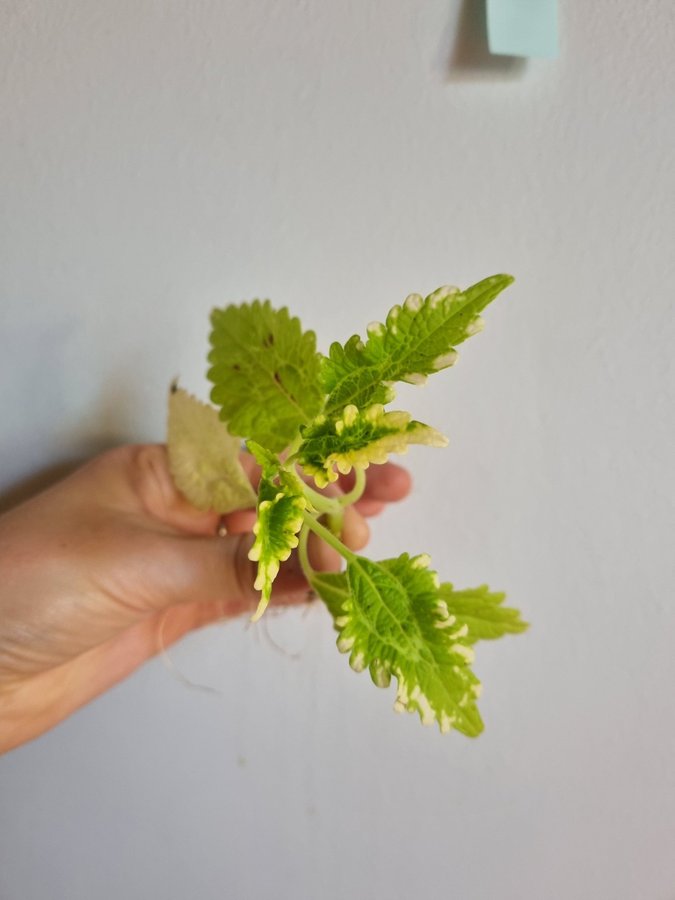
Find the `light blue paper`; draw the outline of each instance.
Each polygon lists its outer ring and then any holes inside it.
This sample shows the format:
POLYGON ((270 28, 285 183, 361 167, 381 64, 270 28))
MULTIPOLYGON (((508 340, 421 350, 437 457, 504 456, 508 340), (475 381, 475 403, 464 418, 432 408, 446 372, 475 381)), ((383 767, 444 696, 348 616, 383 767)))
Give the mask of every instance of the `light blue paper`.
POLYGON ((488 40, 490 52, 494 54, 528 57, 554 58, 558 51, 557 22, 557 0, 487 0, 487 10, 488 40))

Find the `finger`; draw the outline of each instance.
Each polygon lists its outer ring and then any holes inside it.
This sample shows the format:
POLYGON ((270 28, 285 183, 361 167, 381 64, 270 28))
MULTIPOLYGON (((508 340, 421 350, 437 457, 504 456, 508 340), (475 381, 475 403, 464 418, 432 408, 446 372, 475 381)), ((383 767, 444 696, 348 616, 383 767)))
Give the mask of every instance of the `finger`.
POLYGON ((256 521, 257 515, 255 509, 239 510, 221 517, 220 523, 228 534, 239 534, 251 532, 252 528, 256 521))
POLYGON ((399 501, 408 495, 411 489, 412 483, 411 477, 406 469, 392 462, 381 465, 372 465, 368 468, 366 486, 362 500, 379 501, 385 503, 399 501))
POLYGON ((246 451, 242 451, 239 455, 239 462, 247 475, 254 489, 257 490, 259 484, 262 471, 261 467, 250 453, 246 451))
MULTIPOLYGON (((184 533, 199 535, 214 535, 222 524, 229 534, 242 534, 251 531, 256 518, 255 509, 239 510, 222 517, 214 511, 201 511, 192 506, 176 487, 169 471, 167 451, 165 445, 144 445, 138 448, 133 463, 133 477, 137 494, 145 509, 156 520, 184 533)), ((240 460, 252 483, 257 483, 261 470, 249 454, 241 454, 240 460)))
POLYGON ((358 501, 354 506, 362 516, 371 517, 378 515, 385 509, 387 504, 381 501, 371 500, 366 498, 358 501))
POLYGON ((215 534, 220 516, 212 510, 206 511, 197 510, 175 486, 169 470, 167 448, 163 445, 155 445, 141 445, 133 449, 133 454, 130 465, 130 475, 133 488, 144 510, 157 521, 182 532, 197 535, 215 534))
POLYGON ((342 558, 336 550, 316 535, 312 534, 309 539, 308 546, 308 552, 310 564, 315 571, 324 572, 330 572, 339 571, 341 566, 342 558))
POLYGON ((352 550, 360 550, 368 543, 370 536, 370 529, 367 523, 359 511, 353 507, 347 507, 344 512, 344 516, 342 532, 341 536, 344 543, 352 550))
MULTIPOLYGON (((224 616, 228 618, 243 614, 252 614, 259 602, 260 592, 253 589, 258 565, 247 557, 254 537, 248 533, 226 535, 222 538, 206 537, 176 538, 169 550, 171 560, 167 559, 165 583, 159 586, 156 602, 158 608, 189 603, 218 604, 224 616)), ((283 563, 274 584, 273 600, 286 605, 305 601, 309 587, 297 559, 297 554, 293 554, 287 562, 283 563)), ((314 567, 335 570, 339 568, 339 558, 334 558, 332 549, 319 540, 310 549, 310 559, 314 567)))
POLYGON ((155 573, 153 606, 158 609, 168 606, 192 602, 221 604, 225 615, 233 616, 254 608, 259 595, 253 588, 256 566, 247 556, 254 538, 249 532, 218 537, 194 537, 174 536, 164 540, 163 549, 166 555, 155 573))

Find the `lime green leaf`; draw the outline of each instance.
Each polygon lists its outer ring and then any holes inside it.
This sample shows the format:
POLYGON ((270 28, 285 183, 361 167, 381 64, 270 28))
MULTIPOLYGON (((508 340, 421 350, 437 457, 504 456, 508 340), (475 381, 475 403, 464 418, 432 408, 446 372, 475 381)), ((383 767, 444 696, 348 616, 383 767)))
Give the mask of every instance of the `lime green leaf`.
POLYGON ((440 288, 424 299, 419 295, 410 295, 402 306, 393 306, 384 323, 375 322, 368 325, 368 340, 364 343, 356 334, 343 346, 334 342, 327 357, 322 361, 322 379, 328 398, 325 411, 330 415, 350 404, 361 408, 374 402, 389 403, 393 397, 390 383, 400 381, 422 384, 427 376, 453 364, 457 356, 454 347, 482 329, 484 323, 479 313, 514 280, 510 275, 495 275, 480 282, 464 291, 451 287, 440 288))
POLYGON ((347 474, 353 467, 365 469, 372 463, 380 464, 386 462, 390 453, 405 454, 410 444, 423 444, 439 447, 447 445, 447 439, 435 429, 416 421, 411 421, 410 413, 398 411, 385 412, 382 404, 375 404, 362 411, 352 405, 345 407, 342 416, 333 419, 321 415, 313 423, 302 430, 303 441, 298 450, 295 458, 309 474, 313 475, 318 486, 322 487, 338 478, 338 473, 347 474))
POLYGON ((254 526, 255 541, 249 553, 249 559, 258 562, 257 576, 254 587, 262 592, 260 602, 252 620, 255 621, 261 617, 270 600, 273 582, 279 571, 280 563, 288 559, 292 551, 298 544, 298 535, 303 523, 303 513, 307 505, 300 481, 293 473, 281 471, 278 484, 264 472, 260 482, 258 499, 257 520, 254 526))
POLYGON ((250 440, 246 442, 246 448, 261 468, 264 476, 271 478, 278 473, 281 467, 281 463, 277 455, 268 450, 255 441, 250 440))
POLYGON ((362 407, 375 403, 386 404, 394 399, 395 391, 384 379, 384 365, 369 359, 365 352, 366 345, 356 333, 343 345, 337 342, 331 344, 328 357, 323 357, 321 363, 321 375, 324 389, 328 395, 325 410, 328 414, 336 413, 348 405, 356 405, 362 407))
POLYGON ((344 575, 318 575, 313 577, 312 586, 325 600, 333 615, 338 634, 337 645, 339 650, 350 653, 350 664, 357 672, 368 668, 376 686, 387 687, 392 676, 397 679, 398 687, 394 708, 398 711, 418 712, 424 725, 437 722, 443 733, 452 727, 469 736, 477 736, 484 728, 476 704, 481 685, 471 670, 473 651, 467 638, 468 628, 453 621, 440 598, 437 576, 428 567, 429 557, 405 555, 379 563, 360 557, 352 557, 344 575))
POLYGON ((505 597, 503 593, 490 592, 486 585, 471 589, 455 590, 451 584, 443 583, 439 590, 439 596, 446 605, 448 614, 454 616, 459 625, 466 625, 468 629, 467 641, 474 643, 479 640, 494 639, 510 634, 523 633, 529 625, 521 619, 519 610, 502 606, 505 597))
POLYGON ((173 385, 169 396, 167 445, 170 471, 177 487, 196 508, 203 510, 212 509, 222 514, 255 505, 256 497, 249 480, 239 462, 240 440, 232 436, 214 408, 201 402, 184 390, 173 385))
POLYGON ((278 492, 277 483, 289 496, 296 495, 304 494, 303 483, 293 469, 287 469, 276 454, 270 452, 256 442, 251 440, 246 442, 247 449, 261 467, 262 471, 258 499, 269 499, 278 492), (261 498, 260 493, 265 491, 265 495, 261 498))
POLYGON ((269 301, 262 302, 257 300, 250 303, 214 310, 211 317, 212 327, 209 378, 214 386, 211 393, 211 400, 220 407, 220 414, 235 434, 253 439, 272 451, 280 451, 293 440, 300 425, 309 422, 320 410, 323 400, 319 379, 320 360, 317 353, 314 331, 302 332, 299 319, 291 318, 286 308, 274 310, 269 301))

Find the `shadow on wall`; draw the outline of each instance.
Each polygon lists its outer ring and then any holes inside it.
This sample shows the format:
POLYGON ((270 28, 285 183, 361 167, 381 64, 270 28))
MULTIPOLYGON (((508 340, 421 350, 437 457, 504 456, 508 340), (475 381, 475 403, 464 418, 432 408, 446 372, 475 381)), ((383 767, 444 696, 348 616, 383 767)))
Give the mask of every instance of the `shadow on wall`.
POLYGON ((74 429, 66 438, 61 434, 59 443, 67 448, 62 451, 63 458, 27 476, 0 492, 0 514, 4 513, 66 477, 90 459, 108 449, 134 441, 133 430, 130 421, 133 404, 132 390, 122 383, 114 384, 108 383, 102 391, 96 414, 74 429))
POLYGON ((445 81, 453 82, 462 81, 518 79, 527 69, 527 60, 523 58, 490 54, 488 45, 486 5, 485 0, 463 0, 458 16, 448 23, 439 52, 441 70, 445 81))

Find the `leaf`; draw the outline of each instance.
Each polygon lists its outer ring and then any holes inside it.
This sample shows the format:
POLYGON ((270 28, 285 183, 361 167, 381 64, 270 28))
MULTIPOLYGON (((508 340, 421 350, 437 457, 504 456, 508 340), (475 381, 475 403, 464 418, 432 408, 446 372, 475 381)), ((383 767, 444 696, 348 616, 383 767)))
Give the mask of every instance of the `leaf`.
POLYGON ((272 451, 280 451, 293 440, 300 425, 308 422, 321 410, 323 395, 319 381, 320 362, 313 331, 302 332, 299 319, 291 318, 286 308, 274 310, 269 301, 256 301, 213 311, 211 318, 212 327, 209 378, 213 384, 211 398, 220 408, 220 415, 237 435, 253 439, 272 451))
POLYGON ((428 375, 452 365, 458 357, 454 347, 482 329, 484 323, 479 313, 514 280, 510 275, 495 275, 476 284, 464 291, 451 287, 442 287, 424 299, 419 295, 410 295, 402 306, 393 306, 384 323, 375 322, 368 325, 368 340, 364 343, 356 334, 343 345, 333 343, 328 356, 322 360, 322 377, 324 388, 328 396, 325 411, 329 416, 351 404, 360 408, 375 402, 387 404, 394 398, 390 383, 400 381, 416 384, 423 383, 428 375))
POLYGON ((323 487, 337 479, 338 473, 347 474, 353 467, 365 469, 372 463, 380 464, 386 462, 390 453, 404 454, 410 444, 423 444, 439 447, 447 445, 447 439, 435 429, 416 421, 411 421, 410 413, 398 411, 385 412, 382 404, 374 404, 362 412, 352 405, 346 407, 341 417, 333 419, 321 415, 313 423, 302 430, 303 441, 298 450, 295 458, 309 474, 313 475, 318 486, 323 487))
POLYGON ((281 463, 277 455, 268 450, 255 441, 249 439, 246 443, 246 448, 260 466, 264 476, 271 478, 278 474, 281 467, 281 463))
POLYGON ((203 510, 212 509, 221 514, 255 505, 256 497, 249 480, 239 462, 240 440, 232 436, 214 408, 201 402, 184 390, 173 385, 169 396, 167 445, 170 471, 177 487, 196 508, 203 510))
POLYGON ((258 562, 257 575, 254 587, 262 592, 258 607, 251 621, 256 621, 261 617, 271 598, 272 584, 278 573, 281 562, 285 561, 298 544, 298 535, 303 523, 303 513, 307 504, 300 481, 294 474, 281 470, 279 483, 263 471, 259 488, 259 497, 257 509, 257 520, 253 528, 256 539, 249 553, 249 559, 258 562))
POLYGON ((460 625, 466 625, 468 629, 467 640, 473 644, 479 640, 496 639, 507 634, 515 634, 524 632, 530 626, 521 619, 519 610, 502 606, 505 597, 505 593, 492 593, 486 585, 471 589, 455 590, 451 583, 443 583, 439 590, 439 596, 446 605, 449 615, 454 616, 460 625))
POLYGON ((356 333, 350 337, 344 345, 337 342, 331 344, 328 357, 323 357, 321 363, 321 375, 324 389, 328 395, 325 408, 327 414, 335 414, 348 405, 363 407, 376 402, 385 405, 394 399, 395 393, 391 385, 384 382, 384 365, 369 359, 365 352, 366 345, 356 333))
POLYGON ((428 569, 429 558, 424 555, 411 558, 407 553, 397 558, 377 563, 362 557, 351 557, 345 574, 337 575, 318 574, 312 578, 312 586, 324 599, 333 615, 338 634, 337 645, 341 652, 350 653, 350 664, 357 672, 368 668, 376 686, 387 687, 392 676, 398 681, 398 689, 394 708, 398 711, 418 712, 424 725, 437 722, 442 733, 454 728, 469 736, 477 736, 484 727, 476 705, 481 685, 469 666, 474 656, 467 637, 468 628, 450 618, 440 597, 437 576, 428 569))

